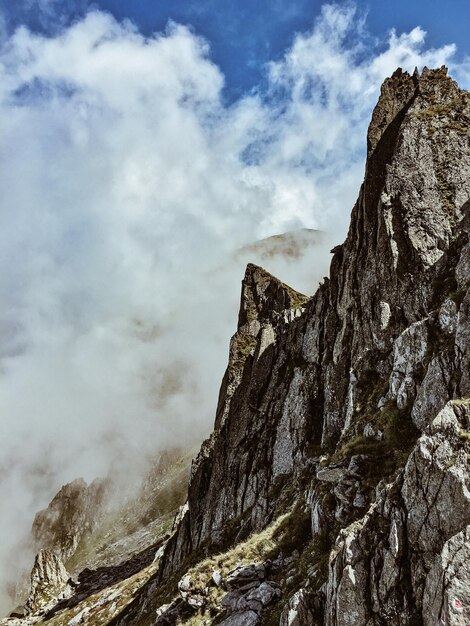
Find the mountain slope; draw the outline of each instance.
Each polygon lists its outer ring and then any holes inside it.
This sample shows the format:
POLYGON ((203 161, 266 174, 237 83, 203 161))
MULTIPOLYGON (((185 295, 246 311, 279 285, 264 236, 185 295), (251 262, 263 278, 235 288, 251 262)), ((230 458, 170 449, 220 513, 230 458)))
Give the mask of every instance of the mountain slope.
POLYGON ((470 621, 470 238, 470 95, 449 78, 445 69, 425 70, 419 75, 398 71, 385 82, 368 131, 368 153, 364 182, 352 212, 350 229, 343 245, 334 248, 330 274, 310 300, 255 265, 248 266, 243 283, 238 329, 232 340, 229 363, 220 394, 214 433, 203 445, 192 466, 187 501, 146 577, 132 591, 133 597, 106 622, 93 622, 95 609, 61 623, 107 623, 116 625, 195 624, 310 626, 351 626, 465 624, 470 621))
MULTIPOLYGON (((278 513, 284 496, 311 508, 314 537, 330 531, 324 540, 333 560, 326 577, 304 593, 313 595, 312 606, 323 606, 315 619, 329 624, 368 623, 385 619, 379 596, 373 598, 374 589, 356 576, 351 562, 340 567, 345 541, 332 545, 338 531, 366 513, 360 524, 371 525, 369 506, 390 508, 386 483, 400 493, 420 492, 419 478, 412 475, 411 463, 419 458, 426 440, 418 435, 435 427, 436 443, 446 435, 432 422, 450 399, 470 396, 468 369, 467 275, 469 250, 467 224, 470 191, 469 98, 442 70, 424 70, 422 76, 397 72, 384 85, 369 128, 366 172, 345 243, 335 250, 329 278, 306 305, 304 314, 290 321, 259 319, 260 329, 239 384, 232 394, 228 413, 193 464, 186 514, 167 546, 156 583, 184 571, 187 561, 199 554, 218 552, 269 525, 278 513), (353 596, 359 579, 361 613, 347 619, 339 608, 353 596), (404 475, 402 469, 416 442, 404 475), (261 352, 268 333, 271 339, 261 352)), ((390 603, 388 623, 434 623, 424 596, 431 564, 415 536, 418 530, 403 528, 408 570, 395 572, 398 581, 381 593, 390 603)), ((461 495, 461 513, 447 531, 427 540, 434 559, 470 521, 465 410, 455 416, 454 431, 464 433, 460 439, 446 438, 450 457, 463 463, 452 489, 461 495)), ((433 498, 426 491, 419 506, 410 496, 402 504, 401 515, 428 518, 427 507, 450 509, 453 499, 442 490, 433 498)), ((139 623, 138 601, 133 610, 119 623, 139 623)), ((442 465, 432 465, 437 484, 448 479, 442 465)), ((278 311, 279 303, 276 291, 269 306, 278 311)), ((375 552, 367 552, 365 559, 374 560, 375 552)), ((246 275, 244 289, 254 276, 246 275)))

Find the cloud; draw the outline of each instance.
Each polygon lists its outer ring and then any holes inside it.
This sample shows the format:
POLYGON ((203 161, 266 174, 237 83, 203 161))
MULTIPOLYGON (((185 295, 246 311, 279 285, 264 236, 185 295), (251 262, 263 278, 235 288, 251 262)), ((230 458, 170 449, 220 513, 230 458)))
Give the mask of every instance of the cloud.
MULTIPOLYGON (((190 29, 171 22, 165 31, 146 39, 131 22, 120 23, 104 12, 95 11, 49 38, 19 27, 4 43, 0 51, 0 114, 3 120, 0 171, 1 356, 0 367, 3 453, 0 459, 0 498, 9 503, 1 521, 0 571, 16 574, 18 541, 27 534, 34 512, 45 505, 61 484, 80 475, 91 481, 96 475, 136 476, 152 453, 176 442, 190 445, 210 432, 219 384, 225 366, 230 334, 234 331, 243 266, 236 252, 244 243, 301 226, 328 230, 328 243, 342 240, 363 172, 366 126, 382 80, 399 65, 412 71, 415 66, 453 64, 454 46, 427 50, 422 28, 398 35, 392 32, 386 42, 374 42, 353 5, 326 5, 310 31, 297 35, 282 59, 267 67, 266 85, 228 105, 223 98, 224 75, 211 60, 209 44, 190 29)), ((296 263, 278 260, 268 268, 310 294, 327 269, 328 257, 324 250, 310 250, 296 263)), ((455 72, 468 77, 468 64, 454 65, 455 72)))

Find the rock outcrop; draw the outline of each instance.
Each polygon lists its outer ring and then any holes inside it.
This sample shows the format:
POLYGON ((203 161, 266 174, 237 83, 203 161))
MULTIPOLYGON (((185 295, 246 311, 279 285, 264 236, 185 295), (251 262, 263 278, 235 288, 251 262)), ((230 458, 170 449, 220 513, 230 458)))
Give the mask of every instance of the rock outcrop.
POLYGON ((195 623, 232 625, 275 624, 282 626, 422 626, 467 624, 470 620, 470 250, 470 95, 449 78, 445 69, 427 70, 412 75, 399 70, 385 82, 371 121, 364 182, 352 212, 350 229, 344 244, 334 247, 330 273, 312 298, 302 296, 257 266, 249 265, 243 281, 238 329, 231 342, 228 368, 222 384, 213 434, 203 445, 192 466, 186 503, 179 511, 171 534, 160 546, 156 565, 134 596, 108 623, 119 625, 195 623))
POLYGON ((404 468, 393 483, 379 486, 376 501, 363 518, 341 531, 332 554, 326 593, 327 614, 325 624, 337 625, 376 623, 386 619, 388 623, 405 624, 422 623, 426 626, 437 624, 466 624, 470 618, 470 572, 467 560, 470 546, 467 542, 470 507, 468 448, 462 434, 467 432, 470 422, 470 402, 449 402, 433 421, 428 432, 420 437, 404 468), (454 610, 461 606, 463 611, 454 610))
POLYGON ((71 594, 71 587, 69 584, 70 577, 59 557, 53 552, 43 549, 37 554, 31 574, 31 581, 30 594, 26 603, 27 612, 34 613, 43 613, 54 605, 59 600, 71 594))
POLYGON ((82 479, 78 479, 65 485, 57 494, 46 509, 37 513, 33 525, 33 538, 37 545, 50 550, 57 554, 62 561, 66 562, 75 552, 83 536, 92 532, 99 521, 106 494, 106 485, 101 481, 95 481, 89 485, 82 479))

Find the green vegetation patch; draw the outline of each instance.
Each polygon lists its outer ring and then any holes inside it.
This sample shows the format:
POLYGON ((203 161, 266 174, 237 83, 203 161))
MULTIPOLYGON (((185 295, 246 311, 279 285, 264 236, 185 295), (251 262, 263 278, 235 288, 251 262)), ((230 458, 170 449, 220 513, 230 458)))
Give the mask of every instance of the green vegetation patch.
POLYGON ((414 425, 412 421, 409 406, 399 410, 394 401, 389 401, 382 409, 378 411, 368 420, 375 428, 383 433, 382 440, 358 434, 341 441, 330 458, 329 463, 349 462, 352 456, 365 455, 364 465, 363 469, 365 473, 365 485, 372 489, 381 479, 391 477, 405 464, 421 432, 414 425))
POLYGON ((251 335, 245 334, 236 338, 237 355, 233 363, 233 367, 236 369, 241 370, 244 366, 248 357, 252 351, 256 348, 257 343, 257 339, 251 335))

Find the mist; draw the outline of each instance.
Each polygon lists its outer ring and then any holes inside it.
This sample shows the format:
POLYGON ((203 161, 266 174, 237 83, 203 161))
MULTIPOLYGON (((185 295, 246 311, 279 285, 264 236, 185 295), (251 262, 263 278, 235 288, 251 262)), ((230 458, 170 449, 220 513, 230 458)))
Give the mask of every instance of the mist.
POLYGON ((227 361, 229 340, 236 327, 241 282, 246 261, 258 262, 298 290, 311 295, 329 268, 329 248, 343 240, 363 173, 367 125, 383 79, 398 68, 448 65, 464 87, 468 83, 468 63, 454 63, 455 45, 428 50, 422 28, 374 42, 353 5, 326 5, 309 32, 297 35, 283 58, 265 67, 265 84, 232 103, 225 102, 223 73, 211 60, 210 44, 187 27, 170 22, 165 31, 145 39, 130 21, 121 23, 97 10, 51 37, 40 36, 23 27, 1 41, 0 53, 0 94, 2 149, 0 164, 0 334, 0 403, 2 446, 0 460, 1 537, 0 556, 0 613, 11 607, 5 588, 32 556, 18 557, 37 510, 45 507, 62 484, 81 476, 88 480, 108 476, 132 485, 158 450, 175 445, 192 446, 212 431, 218 389, 227 361), (258 258, 239 249, 261 238, 302 228, 320 229, 324 234, 322 242, 305 246, 298 257, 258 258))

